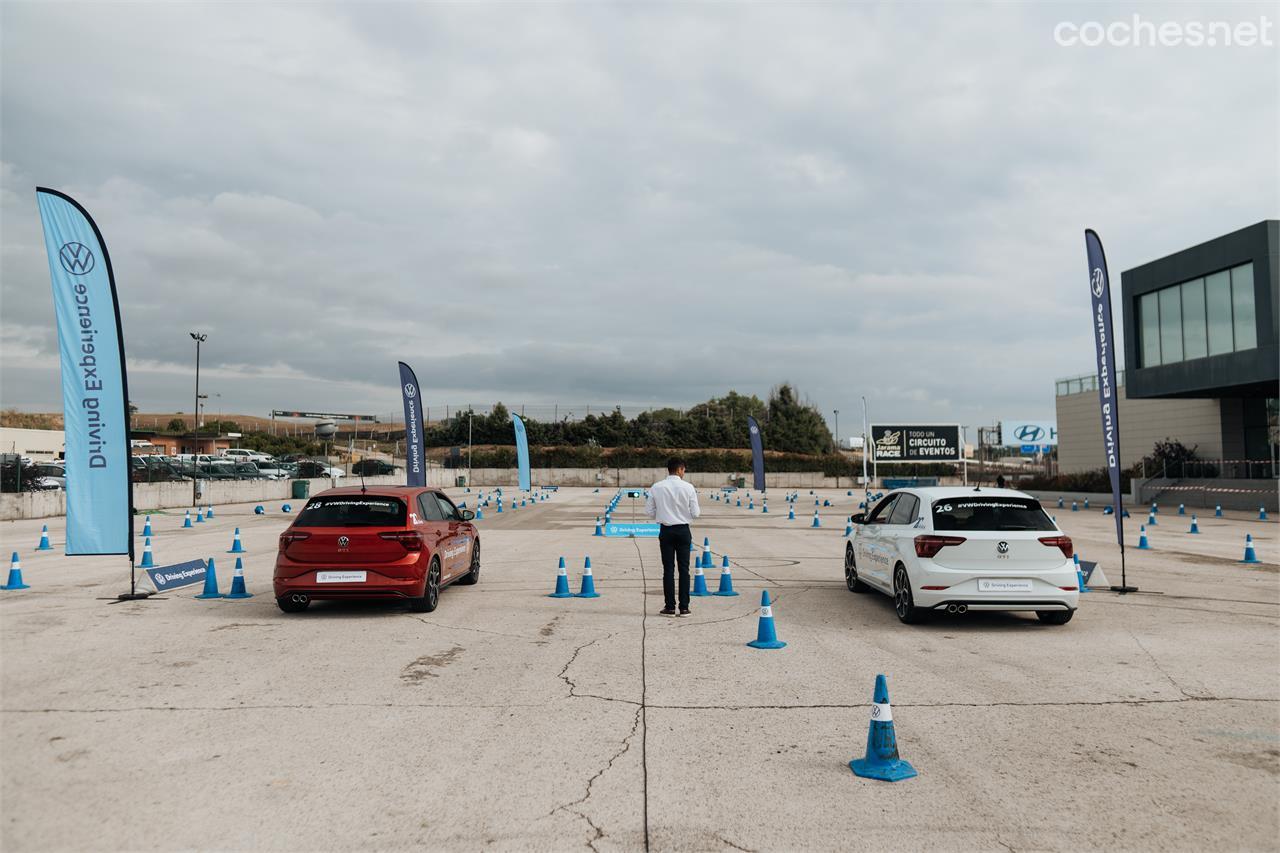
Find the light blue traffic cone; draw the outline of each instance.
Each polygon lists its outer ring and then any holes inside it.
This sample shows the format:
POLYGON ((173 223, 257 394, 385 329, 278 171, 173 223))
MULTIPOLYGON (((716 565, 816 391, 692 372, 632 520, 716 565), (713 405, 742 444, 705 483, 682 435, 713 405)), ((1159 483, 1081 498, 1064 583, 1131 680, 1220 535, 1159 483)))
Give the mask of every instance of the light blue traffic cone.
POLYGON ((232 585, 230 591, 225 597, 229 599, 245 599, 254 596, 248 593, 245 584, 243 565, 242 558, 237 557, 234 569, 232 585))
POLYGON ((1085 497, 1083 503, 1083 509, 1088 510, 1090 506, 1090 502, 1088 497, 1085 497))
POLYGON ((726 553, 722 558, 722 565, 718 590, 714 595, 721 596, 736 596, 739 594, 734 590, 733 585, 729 558, 726 553))
POLYGON ((198 507, 197 512, 195 519, 194 519, 196 523, 203 523, 205 519, 204 520, 203 509, 198 507))
POLYGON ((1223 511, 1221 505, 1215 505, 1215 517, 1223 517, 1223 511))
POLYGON ((740 496, 736 499, 736 507, 741 508, 742 504, 740 496))
POLYGON ((1158 522, 1156 518, 1156 514, 1153 510, 1153 512, 1149 513, 1149 517, 1147 523, 1148 526, 1157 526, 1158 522))
POLYGON ((1064 508, 1064 498, 1060 496, 1057 501, 1057 508, 1064 508))
POLYGON ((1150 548, 1146 532, 1146 525, 1140 527, 1140 537, 1138 547, 1139 550, 1149 550, 1150 548))
POLYGON ((191 528, 192 526, 192 520, 191 515, 188 509, 185 514, 183 526, 184 529, 191 528))
POLYGON ((42 525, 41 537, 38 545, 35 551, 45 551, 52 550, 52 547, 50 543, 48 529, 47 525, 42 525))
POLYGON ((1177 514, 1180 516, 1185 516, 1186 514, 1185 505, 1181 503, 1178 506, 1177 514))
POLYGON ((603 536, 603 532, 601 526, 600 517, 596 516, 595 529, 593 535, 597 537, 603 536))
POLYGON ((226 552, 232 554, 241 554, 246 552, 242 545, 241 537, 239 528, 237 526, 234 530, 233 541, 232 547, 226 552))
POLYGON ((478 506, 475 515, 474 520, 483 520, 484 516, 482 508, 478 506))
POLYGON ((749 497, 748 504, 748 508, 749 512, 754 510, 754 502, 753 498, 749 497))
POLYGON ((693 570, 693 587, 691 591, 691 596, 702 597, 710 595, 706 583, 704 572, 702 565, 696 565, 693 570))
POLYGON ((154 568, 154 562, 152 546, 150 538, 144 539, 144 545, 142 559, 139 565, 142 568, 154 568))
POLYGON ((756 640, 749 642, 748 646, 759 649, 779 649, 785 647, 786 643, 777 639, 769 594, 766 588, 762 593, 760 612, 758 624, 758 632, 756 640))
POLYGON ((500 514, 504 512, 503 502, 500 499, 497 504, 497 513, 500 514))
POLYGON ((816 509, 815 511, 811 526, 813 528, 820 528, 821 524, 818 512, 816 509))
POLYGON ((789 508, 788 515, 788 520, 795 520, 795 515, 794 506, 789 508))
POLYGON ((702 568, 713 568, 713 560, 708 537, 704 537, 704 541, 701 558, 699 565, 702 568))
POLYGON ((1071 510, 1073 512, 1079 512, 1078 502, 1074 500, 1072 501, 1071 510))
POLYGON ((554 592, 547 597, 555 598, 564 598, 573 597, 569 587, 566 565, 564 557, 559 558, 558 570, 554 592))
POLYGON ((769 511, 766 497, 762 502, 762 508, 761 510, 762 514, 767 514, 769 511))
POLYGON ((144 527, 141 535, 145 538, 153 536, 150 516, 148 514, 145 518, 144 527))
POLYGON ((919 774, 911 765, 899 756, 886 679, 882 673, 876 677, 871 716, 864 758, 851 761, 849 765, 853 773, 860 777, 895 782, 914 777, 919 774))
POLYGON ((1153 502, 1151 506, 1150 514, 1154 515, 1158 513, 1159 509, 1157 503, 1153 502))
POLYGON ((224 598, 224 595, 219 592, 216 571, 215 562, 211 557, 207 562, 205 582, 202 593, 195 596, 196 599, 213 599, 224 598))
POLYGON ((211 505, 206 508, 205 514, 206 518, 214 518, 214 509, 211 505))
POLYGON ((580 591, 575 597, 590 598, 600 597, 595 588, 590 558, 588 555, 585 559, 581 587, 580 591))
POLYGON ((23 580, 21 563, 19 557, 18 552, 14 551, 11 557, 11 565, 7 581, 0 589, 7 590, 18 590, 31 588, 23 580))
POLYGON ((853 531, 851 522, 846 522, 846 528, 844 534, 845 538, 851 536, 853 531))
POLYGON ((292 509, 290 504, 286 503, 281 506, 281 512, 286 514, 291 513, 292 509))
POLYGON ((1190 528, 1188 532, 1191 534, 1199 534, 1200 532, 1198 528, 1197 516, 1194 513, 1191 517, 1191 524, 1190 528))
POLYGON ((265 515, 265 508, 261 505, 256 505, 254 508, 254 515, 265 515))
POLYGON ((1244 553, 1244 558, 1240 561, 1243 563, 1256 563, 1260 562, 1256 555, 1255 549, 1251 534, 1247 534, 1246 539, 1244 553))
POLYGON ((1267 515, 1266 511, 1265 506, 1260 506, 1258 519, 1263 521, 1267 520, 1267 515))

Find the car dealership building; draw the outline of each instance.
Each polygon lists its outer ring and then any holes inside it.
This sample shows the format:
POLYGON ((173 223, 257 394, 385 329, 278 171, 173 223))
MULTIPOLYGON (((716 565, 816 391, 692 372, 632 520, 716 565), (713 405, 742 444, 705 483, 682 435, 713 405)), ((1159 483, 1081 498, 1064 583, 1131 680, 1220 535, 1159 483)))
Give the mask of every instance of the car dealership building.
MULTIPOLYGON (((1280 284, 1280 220, 1267 220, 1127 270, 1121 274, 1120 311, 1123 320, 1125 369, 1118 377, 1121 450, 1127 465, 1151 453, 1154 443, 1169 438, 1195 448, 1198 458, 1222 463, 1168 473, 1168 479, 1205 478, 1272 480, 1276 477, 1277 441, 1277 399, 1280 395, 1280 284)), ((1056 394, 1060 471, 1069 473, 1101 468, 1104 464, 1096 379, 1093 374, 1057 381, 1056 394)))

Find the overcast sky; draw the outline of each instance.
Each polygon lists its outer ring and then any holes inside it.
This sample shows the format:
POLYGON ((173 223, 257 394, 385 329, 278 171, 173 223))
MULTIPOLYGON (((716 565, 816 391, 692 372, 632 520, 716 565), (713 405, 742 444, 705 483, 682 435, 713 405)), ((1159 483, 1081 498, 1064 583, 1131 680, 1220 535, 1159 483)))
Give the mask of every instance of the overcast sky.
POLYGON ((875 419, 980 423, 1053 414, 1053 380, 1093 369, 1083 228, 1101 232, 1117 291, 1122 270, 1279 213, 1276 47, 1059 47, 1055 23, 1128 20, 1136 9, 1153 22, 1276 19, 1275 5, 650 4, 74 4, 2 2, 0 406, 49 411, 61 409, 52 300, 33 188, 44 184, 72 194, 93 213, 109 245, 118 281, 134 402, 145 411, 191 411, 193 350, 188 330, 206 331, 201 383, 226 411, 263 414, 276 407, 388 413, 399 409, 396 360, 415 365, 428 404, 520 403, 686 405, 730 389, 762 395, 788 380, 852 433, 865 394, 875 419))

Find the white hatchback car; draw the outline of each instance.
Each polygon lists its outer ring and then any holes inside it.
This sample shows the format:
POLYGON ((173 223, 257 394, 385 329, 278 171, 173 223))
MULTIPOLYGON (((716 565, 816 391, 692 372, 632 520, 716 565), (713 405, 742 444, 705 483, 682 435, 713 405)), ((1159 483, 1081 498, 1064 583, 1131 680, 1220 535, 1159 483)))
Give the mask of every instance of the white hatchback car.
POLYGON ((1072 540, 1061 532, 1036 499, 1017 490, 971 487, 937 487, 899 490, 886 495, 869 513, 852 516, 852 534, 847 538, 844 563, 847 588, 856 593, 873 588, 892 596, 898 618, 905 623, 919 622, 928 611, 963 613, 971 610, 1034 611, 1042 622, 1059 625, 1069 622, 1079 604, 1072 540))

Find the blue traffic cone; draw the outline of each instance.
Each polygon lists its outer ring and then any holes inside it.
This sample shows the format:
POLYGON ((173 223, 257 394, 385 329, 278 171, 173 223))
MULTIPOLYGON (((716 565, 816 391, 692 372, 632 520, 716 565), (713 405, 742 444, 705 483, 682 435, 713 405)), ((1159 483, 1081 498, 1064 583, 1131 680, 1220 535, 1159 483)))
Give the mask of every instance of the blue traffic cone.
POLYGON ((503 503, 500 499, 497 505, 497 513, 502 514, 504 511, 503 503))
POLYGON ((818 512, 816 509, 815 511, 811 526, 813 528, 820 528, 821 524, 818 512))
POLYGON ((195 519, 194 519, 196 523, 203 523, 205 519, 204 520, 203 509, 198 507, 197 513, 195 519))
POLYGON ((762 501, 762 506, 761 513, 768 513, 768 509, 767 498, 762 501))
POLYGON ((191 515, 188 509, 185 514, 183 526, 184 529, 191 528, 192 526, 192 522, 191 515))
POLYGON ((1083 508, 1088 511, 1090 504, 1089 497, 1085 497, 1083 503, 1083 508))
POLYGON ((729 558, 726 553, 722 559, 722 565, 719 583, 719 587, 715 595, 720 596, 737 596, 738 594, 733 587, 729 558))
POLYGON ((1180 503, 1178 506, 1177 514, 1180 516, 1185 516, 1186 514, 1185 505, 1180 503))
POLYGON ((214 518, 214 509, 211 505, 206 507, 205 516, 207 518, 214 518))
POLYGON ((142 533, 143 537, 146 538, 153 536, 150 516, 148 514, 145 519, 144 526, 142 533))
POLYGON ((585 559, 581 587, 580 592, 575 596, 585 598, 594 598, 599 596, 595 589, 590 558, 588 555, 585 559))
POLYGON ((1223 513, 1221 505, 1215 505, 1215 517, 1223 517, 1223 513))
POLYGON ((232 548, 226 553, 235 554, 245 553, 245 550, 242 545, 240 531, 237 526, 234 530, 233 541, 232 548))
POLYGON ((265 508, 261 505, 256 505, 254 508, 254 515, 265 515, 265 508))
POLYGON ((1109 505, 1104 507, 1103 514, 1106 515, 1110 515, 1114 513, 1114 506, 1109 505))
POLYGON ((142 568, 154 568, 154 563, 153 552, 150 538, 145 538, 142 559, 139 565, 142 568))
POLYGON ((1191 517, 1191 524, 1190 528, 1188 532, 1191 534, 1199 534, 1200 532, 1198 528, 1197 516, 1194 513, 1191 517))
POLYGON ((749 497, 747 509, 753 511, 754 509, 754 503, 753 498, 749 497))
POLYGON ((1149 513, 1147 525, 1150 526, 1157 526, 1158 523, 1156 517, 1156 513, 1153 511, 1149 513))
POLYGON ((237 557, 234 569, 232 585, 230 591, 225 597, 229 599, 244 599, 254 596, 246 591, 242 558, 237 557))
POLYGON ((596 516, 595 529, 593 535, 594 536, 598 537, 603 535, 599 516, 596 516))
POLYGON ((29 585, 25 584, 23 580, 21 564, 18 553, 14 551, 11 557, 11 565, 8 577, 7 583, 0 587, 0 589, 7 590, 13 590, 28 589, 29 585))
POLYGON ((292 509, 290 504, 284 503, 281 508, 282 513, 291 513, 292 509))
POLYGON ((1130 514, 1128 509, 1123 509, 1122 514, 1122 518, 1126 519, 1130 518, 1130 514))
POLYGON ((1079 512, 1078 502, 1074 500, 1072 501, 1071 510, 1073 512, 1079 512))
MULTIPOLYGON (((1244 558, 1240 561, 1243 563, 1256 563, 1260 562, 1256 555, 1255 549, 1251 534, 1247 534, 1245 543, 1244 558)), ((12 571, 11 578, 12 580, 12 571)))
POLYGON ((769 594, 766 588, 762 593, 757 639, 748 643, 750 647, 761 649, 779 649, 785 647, 786 643, 777 639, 769 594))
POLYGON ((1258 519, 1263 521, 1267 520, 1267 515, 1266 511, 1265 506, 1260 506, 1258 519))
POLYGON ((1077 582, 1078 590, 1082 593, 1089 591, 1085 584, 1083 572, 1080 561, 1079 554, 1073 554, 1073 561, 1074 567, 1077 577, 1077 582))
POLYGON ((788 516, 788 520, 795 520, 794 506, 789 508, 788 516))
POLYGON ((554 592, 547 597, 562 598, 573 597, 569 587, 567 575, 566 565, 564 557, 560 557, 558 567, 558 571, 555 588, 554 592))
POLYGON ((702 565, 696 565, 693 570, 694 574, 693 579, 693 588, 690 594, 697 597, 709 596, 711 594, 708 590, 702 565))
POLYGON ((478 506, 475 515, 474 520, 483 520, 484 516, 482 508, 478 506))
POLYGON ((1158 503, 1152 502, 1150 513, 1153 515, 1158 514, 1158 503))
POLYGON ((825 507, 830 507, 831 505, 830 500, 824 500, 822 506, 825 507))
POLYGON ((741 508, 742 504, 740 496, 736 499, 736 507, 741 508))
POLYGON ((224 598, 224 595, 219 592, 214 559, 210 558, 207 562, 205 582, 202 593, 195 596, 196 599, 213 599, 224 598))
POLYGON ((1140 527, 1140 537, 1138 547, 1139 550, 1149 550, 1150 548, 1146 532, 1146 525, 1140 527))
POLYGON ((851 522, 846 522, 846 528, 844 534, 845 538, 851 536, 853 531, 851 522))
POLYGON ((47 525, 42 525, 41 537, 38 545, 35 551, 43 551, 52 550, 52 547, 50 543, 47 525))
POLYGON ((1064 508, 1064 499, 1060 496, 1057 501, 1057 508, 1064 508))
POLYGON ((704 541, 701 558, 699 565, 700 568, 713 568, 713 560, 708 537, 704 537, 704 541))
POLYGON ((879 673, 876 678, 865 757, 848 762, 852 772, 860 777, 893 782, 915 777, 919 774, 909 763, 900 759, 885 676, 879 673))

